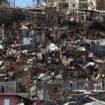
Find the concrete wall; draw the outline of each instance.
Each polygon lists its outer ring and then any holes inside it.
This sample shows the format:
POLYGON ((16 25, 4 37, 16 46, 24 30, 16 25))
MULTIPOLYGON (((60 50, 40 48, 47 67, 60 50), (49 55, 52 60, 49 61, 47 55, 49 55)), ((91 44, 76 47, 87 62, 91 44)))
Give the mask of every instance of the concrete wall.
POLYGON ((96 53, 100 56, 104 56, 105 54, 105 46, 97 46, 96 53))
POLYGON ((0 7, 10 7, 10 2, 9 4, 8 0, 0 0, 0 7))
MULTIPOLYGON (((58 3, 57 1, 55 2, 54 3, 55 8, 57 5, 58 9, 60 7, 58 7, 60 3, 68 3, 69 7, 68 6, 68 11, 73 10, 74 10, 77 9, 75 10, 80 9, 85 9, 92 10, 92 9, 96 10, 96 6, 97 2, 96 4, 95 0, 84 0, 86 1, 82 0, 64 0, 66 1, 60 0, 58 3), (86 4, 87 6, 88 7, 85 6, 86 4)), ((63 9, 64 9, 64 8, 63 7, 63 9)))
POLYGON ((94 84, 94 89, 97 90, 102 90, 102 82, 101 82, 94 84))
POLYGON ((16 82, 0 82, 0 91, 2 94, 4 90, 4 93, 16 93, 17 88, 16 90, 17 87, 16 86, 16 82))
POLYGON ((79 9, 79 0, 69 0, 69 9, 79 9))
POLYGON ((91 88, 91 81, 79 80, 75 81, 74 80, 72 87, 70 85, 69 81, 65 81, 64 86, 62 87, 67 88, 74 90, 87 90, 85 88, 85 84, 87 83, 90 90, 91 88))
POLYGON ((90 48, 92 49, 93 53, 94 53, 100 56, 105 56, 105 39, 100 39, 102 40, 95 40, 91 41, 91 39, 89 43, 90 43, 90 48))
POLYGON ((95 0, 79 0, 79 9, 88 9, 88 10, 96 10, 96 3, 95 0), (85 5, 87 5, 85 6, 85 5), (87 6, 87 7, 86 7, 87 6))

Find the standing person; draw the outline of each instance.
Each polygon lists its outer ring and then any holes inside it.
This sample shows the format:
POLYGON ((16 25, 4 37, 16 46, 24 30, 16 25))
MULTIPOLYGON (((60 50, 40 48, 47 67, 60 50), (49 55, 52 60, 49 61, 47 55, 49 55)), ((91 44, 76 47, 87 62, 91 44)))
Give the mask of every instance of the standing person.
POLYGON ((72 90, 73 82, 71 79, 70 82, 69 80, 71 90, 72 90))

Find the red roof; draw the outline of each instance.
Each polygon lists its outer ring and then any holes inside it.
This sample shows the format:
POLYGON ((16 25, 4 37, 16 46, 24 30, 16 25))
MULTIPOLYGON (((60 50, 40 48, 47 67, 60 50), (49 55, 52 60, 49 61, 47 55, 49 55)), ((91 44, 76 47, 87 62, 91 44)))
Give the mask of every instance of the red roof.
POLYGON ((14 93, 13 94, 11 93, 0 93, 0 96, 15 96, 28 100, 33 102, 34 101, 28 98, 26 98, 14 93))
POLYGON ((5 93, 0 93, 0 95, 4 95, 15 96, 19 96, 17 94, 5 93))

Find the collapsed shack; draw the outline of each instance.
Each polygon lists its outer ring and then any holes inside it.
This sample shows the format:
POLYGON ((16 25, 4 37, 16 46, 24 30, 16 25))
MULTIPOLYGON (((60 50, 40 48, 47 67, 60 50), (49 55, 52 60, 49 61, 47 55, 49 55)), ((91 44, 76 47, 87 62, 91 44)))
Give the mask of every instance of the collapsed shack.
MULTIPOLYGON (((34 21, 36 23, 37 27, 40 27, 41 24, 46 24, 44 23, 45 21, 45 8, 26 8, 23 10, 26 14, 26 23, 32 23, 34 21)), ((34 25, 34 27, 35 27, 35 26, 34 25)))
POLYGON ((14 8, 8 8, 10 9, 6 8, 7 9, 0 8, 0 24, 11 25, 15 20, 15 22, 20 21, 24 21, 25 19, 25 14, 22 10, 22 9, 17 8, 13 9, 14 8))

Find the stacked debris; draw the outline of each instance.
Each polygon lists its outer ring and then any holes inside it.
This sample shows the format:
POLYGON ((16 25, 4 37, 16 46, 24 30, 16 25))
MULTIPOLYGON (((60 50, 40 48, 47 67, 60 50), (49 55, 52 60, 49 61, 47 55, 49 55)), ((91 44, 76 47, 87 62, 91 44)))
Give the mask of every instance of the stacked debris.
MULTIPOLYGON (((70 19, 66 19, 65 16, 58 16, 54 25, 53 19, 50 18, 51 24, 40 23, 36 24, 35 22, 30 22, 26 24, 25 22, 19 23, 15 23, 9 27, 5 28, 3 25, 1 30, 0 59, 0 81, 8 82, 13 81, 17 81, 21 88, 20 92, 29 92, 31 98, 33 99, 38 98, 34 101, 40 102, 39 103, 47 100, 52 100, 52 104, 59 104, 59 97, 63 102, 60 101, 63 104, 69 101, 68 105, 73 103, 75 105, 79 104, 80 105, 85 101, 84 96, 80 98, 78 96, 67 99, 69 96, 69 94, 79 94, 83 93, 86 94, 93 93, 89 90, 93 89, 94 91, 95 84, 102 80, 102 74, 104 69, 103 67, 105 60, 99 56, 94 52, 97 51, 98 53, 98 45, 105 45, 104 41, 101 40, 105 35, 104 31, 100 32, 90 28, 91 23, 85 26, 83 22, 77 22, 75 18, 71 17, 70 19), (82 101, 76 101, 80 99, 82 101)), ((100 54, 102 50, 99 50, 100 54)))

